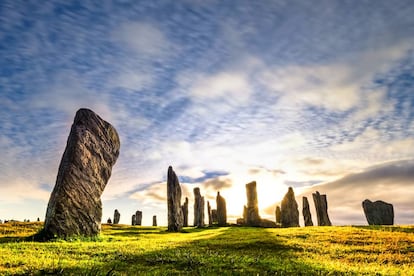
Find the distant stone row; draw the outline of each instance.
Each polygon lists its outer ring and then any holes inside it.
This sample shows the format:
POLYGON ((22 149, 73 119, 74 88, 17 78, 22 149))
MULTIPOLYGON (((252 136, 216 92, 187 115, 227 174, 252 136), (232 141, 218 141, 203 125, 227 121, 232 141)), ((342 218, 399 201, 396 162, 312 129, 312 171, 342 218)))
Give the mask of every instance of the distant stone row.
MULTIPOLYGON (((132 216, 131 221, 131 225, 134 226, 141 226, 142 224, 142 211, 137 210, 132 216)), ((108 218, 107 223, 110 224, 119 224, 120 220, 120 216, 121 216, 120 212, 116 209, 115 208, 113 220, 112 222, 111 218, 108 218)), ((157 218, 155 214, 153 217, 152 224, 152 226, 157 226, 157 218)))

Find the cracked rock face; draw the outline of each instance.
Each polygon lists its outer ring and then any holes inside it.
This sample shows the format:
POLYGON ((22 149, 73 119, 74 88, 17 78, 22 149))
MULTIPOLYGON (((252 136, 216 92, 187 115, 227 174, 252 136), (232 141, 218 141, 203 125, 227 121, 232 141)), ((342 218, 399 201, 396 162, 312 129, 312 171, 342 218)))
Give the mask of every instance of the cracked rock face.
POLYGON ((46 238, 77 236, 75 235, 92 236, 99 234, 101 228, 102 210, 101 195, 111 175, 112 169, 119 155, 120 143, 119 137, 114 127, 89 109, 80 109, 76 113, 58 171, 56 183, 48 204, 43 232, 46 238))
POLYGON ((362 203, 363 208, 367 221, 369 225, 393 225, 394 221, 394 214, 393 205, 380 200, 373 202, 369 201, 371 200, 366 199, 362 203))

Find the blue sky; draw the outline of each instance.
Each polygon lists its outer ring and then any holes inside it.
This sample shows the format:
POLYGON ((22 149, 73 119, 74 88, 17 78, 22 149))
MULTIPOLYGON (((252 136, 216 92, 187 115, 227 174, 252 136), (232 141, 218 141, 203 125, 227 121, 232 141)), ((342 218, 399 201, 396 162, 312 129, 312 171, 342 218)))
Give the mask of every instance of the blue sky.
POLYGON ((254 180, 258 182, 259 204, 262 217, 273 218, 274 207, 287 191, 289 185, 293 186, 301 205, 301 196, 317 190, 328 195, 330 217, 334 224, 365 224, 361 203, 366 198, 394 203, 397 224, 414 224, 414 87, 414 3, 409 1, 250 1, 118 1, 2 1, 0 7, 0 156, 0 219, 43 218, 75 112, 82 107, 89 107, 117 128, 121 141, 121 152, 103 196, 104 220, 117 208, 121 214, 121 222, 128 223, 135 210, 143 210, 143 223, 149 225, 156 214, 160 224, 166 224, 165 178, 168 166, 173 166, 192 205, 192 189, 198 186, 214 208, 217 189, 227 200, 231 220, 241 215, 245 201, 244 184, 254 180))

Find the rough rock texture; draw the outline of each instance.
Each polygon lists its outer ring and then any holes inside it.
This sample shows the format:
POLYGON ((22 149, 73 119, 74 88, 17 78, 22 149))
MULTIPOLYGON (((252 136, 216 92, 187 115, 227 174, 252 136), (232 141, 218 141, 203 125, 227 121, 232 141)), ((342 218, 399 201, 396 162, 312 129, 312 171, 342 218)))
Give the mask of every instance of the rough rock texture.
POLYGON ((328 208, 327 203, 327 199, 326 195, 321 195, 317 190, 316 192, 312 194, 317 215, 318 225, 319 226, 330 226, 332 225, 327 212, 328 208))
POLYGON ((188 227, 188 199, 186 196, 184 204, 181 206, 183 215, 183 225, 184 227, 188 227))
POLYGON ((115 128, 92 111, 88 109, 80 109, 76 113, 58 171, 56 183, 48 204, 44 227, 42 234, 44 239, 56 237, 67 237, 76 235, 93 236, 99 234, 101 228, 102 210, 101 195, 111 175, 112 168, 119 156, 120 140, 115 128))
POLYGON ((131 221, 131 225, 134 226, 136 225, 136 215, 134 214, 133 213, 131 221))
POLYGON ((276 220, 276 224, 281 224, 281 211, 280 206, 276 206, 275 213, 276 220))
POLYGON ((217 224, 218 222, 218 220, 217 209, 213 209, 211 210, 212 218, 212 222, 213 224, 217 224))
POLYGON ((118 210, 116 208, 114 212, 113 224, 118 224, 120 220, 120 214, 118 210))
POLYGON ((153 217, 153 221, 152 226, 157 226, 157 218, 155 214, 153 217))
POLYGON ((136 225, 141 226, 142 224, 142 211, 138 211, 140 210, 136 211, 135 215, 136 217, 136 225))
POLYGON ((379 200, 380 201, 371 202, 371 201, 367 199, 362 202, 362 206, 368 223, 370 225, 393 225, 394 223, 394 214, 393 205, 379 200))
POLYGON ((217 215, 217 220, 218 226, 226 226, 227 224, 227 215, 226 202, 224 198, 220 195, 220 192, 218 192, 216 197, 217 215))
POLYGON ((281 203, 281 223, 282 227, 298 227, 299 225, 299 216, 298 205, 295 199, 294 191, 293 191, 292 187, 289 187, 288 191, 284 197, 281 203))
POLYGON ((246 209, 246 214, 245 221, 248 226, 260 226, 261 219, 258 212, 258 202, 256 186, 256 182, 254 181, 247 184, 246 185, 247 204, 246 209))
POLYGON ((302 212, 304 219, 304 225, 307 226, 313 226, 313 224, 310 210, 309 203, 307 197, 303 197, 303 204, 302 212))
POLYGON ((211 207, 209 201, 207 201, 208 218, 208 222, 209 226, 212 226, 213 222, 212 224, 212 220, 211 207))
POLYGON ((197 187, 193 189, 195 201, 194 206, 194 226, 197 227, 204 227, 204 197, 201 196, 200 189, 197 187))
POLYGON ((167 179, 167 190, 168 212, 168 231, 177 232, 182 230, 183 224, 183 215, 181 207, 181 188, 177 177, 171 166, 168 168, 167 179))

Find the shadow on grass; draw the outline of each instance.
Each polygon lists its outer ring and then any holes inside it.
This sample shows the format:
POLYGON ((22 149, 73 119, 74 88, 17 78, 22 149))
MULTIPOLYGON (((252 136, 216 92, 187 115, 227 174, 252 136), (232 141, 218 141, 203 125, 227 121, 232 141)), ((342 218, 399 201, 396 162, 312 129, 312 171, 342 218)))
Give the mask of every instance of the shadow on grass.
POLYGON ((414 226, 395 226, 389 225, 391 226, 379 225, 371 225, 369 226, 353 226, 351 227, 362 229, 370 230, 374 230, 386 232, 393 232, 410 233, 414 233, 414 226))
MULTIPOLYGON (((185 242, 176 247, 141 253, 123 253, 117 252, 115 257, 108 253, 106 262, 87 267, 81 265, 73 268, 57 267, 50 270, 34 271, 28 271, 24 274, 39 274, 82 275, 125 275, 141 273, 148 275, 172 275, 176 274, 199 275, 280 275, 321 275, 332 273, 332 271, 323 270, 304 263, 297 259, 297 254, 303 249, 290 246, 278 236, 259 228, 230 227, 218 229, 219 234, 185 242)), ((209 228, 187 228, 188 233, 200 232, 213 229, 209 228)))

